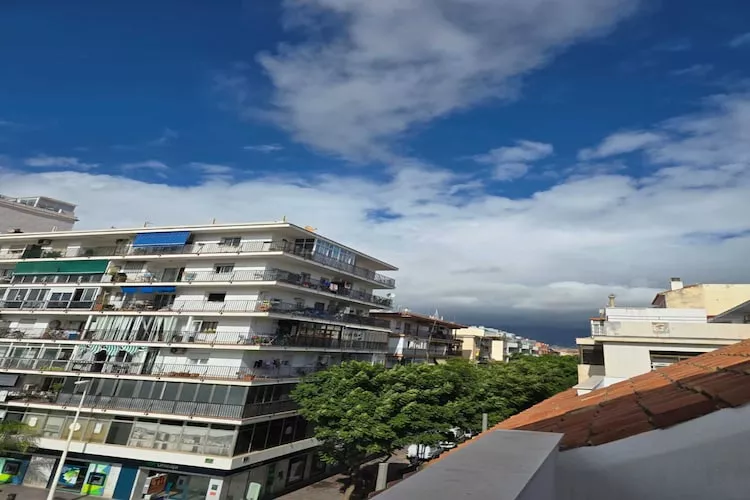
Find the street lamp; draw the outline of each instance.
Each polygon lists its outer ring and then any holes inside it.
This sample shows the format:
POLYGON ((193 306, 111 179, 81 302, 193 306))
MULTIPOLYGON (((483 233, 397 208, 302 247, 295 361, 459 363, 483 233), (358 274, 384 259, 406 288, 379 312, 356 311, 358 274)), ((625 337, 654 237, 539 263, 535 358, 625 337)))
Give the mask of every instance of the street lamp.
POLYGON ((84 386, 84 389, 72 423, 71 423, 65 447, 63 451, 53 477, 53 481, 48 495, 46 500, 54 500, 54 496, 56 492, 57 485, 60 479, 63 469, 71 444, 74 433, 78 424, 78 420, 89 388, 90 380, 78 381, 74 382, 74 386, 84 386))

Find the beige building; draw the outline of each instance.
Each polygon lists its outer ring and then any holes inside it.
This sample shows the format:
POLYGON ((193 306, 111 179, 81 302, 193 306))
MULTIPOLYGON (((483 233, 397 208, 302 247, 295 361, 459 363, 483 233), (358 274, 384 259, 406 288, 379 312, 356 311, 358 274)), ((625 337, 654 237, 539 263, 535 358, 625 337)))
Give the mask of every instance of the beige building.
POLYGON ((680 278, 671 278, 670 289, 657 294, 652 303, 653 307, 683 309, 689 308, 700 309, 705 309, 708 317, 713 317, 749 300, 750 300, 750 284, 700 284, 684 285, 680 278))
POLYGON ((76 205, 46 197, 35 197, 17 198, 0 195, 0 233, 67 231, 71 230, 77 220, 75 216, 76 205))
POLYGON ((673 279, 673 289, 659 293, 654 301, 655 307, 616 307, 614 297, 610 295, 610 306, 600 311, 600 315, 590 319, 591 337, 576 339, 580 354, 578 391, 582 393, 619 382, 664 366, 750 338, 750 326, 746 312, 750 313, 750 308, 741 300, 744 290, 750 291, 750 285, 695 285, 683 287, 679 280, 673 279))
POLYGON ((507 361, 513 354, 539 355, 549 353, 549 345, 501 330, 482 326, 471 326, 453 331, 455 336, 462 340, 463 357, 476 362, 507 361))

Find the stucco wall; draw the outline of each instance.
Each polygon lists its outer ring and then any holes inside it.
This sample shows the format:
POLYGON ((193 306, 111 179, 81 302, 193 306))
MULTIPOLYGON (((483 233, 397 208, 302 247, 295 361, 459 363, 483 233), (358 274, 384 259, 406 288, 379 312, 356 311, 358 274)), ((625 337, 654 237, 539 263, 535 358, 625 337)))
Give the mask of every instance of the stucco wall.
POLYGON ((727 409, 663 430, 654 431, 604 445, 574 449, 559 454, 557 464, 557 500, 643 500, 655 498, 689 500, 719 499, 724 500, 748 500, 750 489, 750 461, 746 458, 750 444, 750 405, 736 409, 727 409))
POLYGON ((605 367, 600 365, 594 365, 578 364, 578 383, 581 383, 593 376, 605 376, 605 367))
POLYGON ((709 316, 717 315, 750 299, 750 284, 703 284, 705 285, 690 286, 674 291, 670 291, 665 294, 667 308, 705 308, 709 316))
MULTIPOLYGON (((624 322, 606 321, 603 327, 603 336, 630 337, 657 337, 663 339, 712 339, 719 340, 723 339, 735 341, 744 340, 750 338, 750 324, 706 323, 692 323, 649 321, 628 321, 624 322)), ((602 340, 600 335, 596 335, 597 339, 602 340)))
POLYGON ((67 231, 73 228, 74 222, 67 221, 54 216, 51 211, 49 216, 43 213, 37 213, 39 210, 27 210, 22 207, 19 208, 7 206, 7 203, 0 201, 0 233, 8 233, 11 229, 20 228, 24 233, 35 232, 48 232, 56 228, 57 231, 67 231))
POLYGON ((696 352, 708 352, 720 346, 713 347, 700 344, 682 344, 678 345, 672 344, 638 343, 608 343, 603 346, 606 376, 611 377, 628 378, 651 371, 650 351, 673 351, 696 352))

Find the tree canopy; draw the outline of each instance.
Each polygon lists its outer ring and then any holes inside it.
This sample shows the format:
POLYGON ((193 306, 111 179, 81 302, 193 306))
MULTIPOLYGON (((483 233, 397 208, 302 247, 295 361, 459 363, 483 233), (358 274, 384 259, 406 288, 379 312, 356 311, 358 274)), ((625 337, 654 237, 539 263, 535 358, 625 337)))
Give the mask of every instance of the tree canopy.
POLYGON ((315 437, 322 443, 321 458, 327 462, 344 464, 351 472, 368 456, 388 454, 411 443, 431 443, 440 439, 442 433, 455 426, 476 431, 481 427, 481 413, 488 413, 490 424, 498 422, 574 385, 577 380, 577 359, 570 357, 547 356, 537 357, 522 356, 505 363, 476 365, 462 359, 438 365, 414 364, 391 368, 360 362, 348 362, 308 376, 293 390, 292 397, 300 405, 300 414, 315 426, 315 437))
POLYGON ((33 429, 26 424, 21 422, 10 421, 0 422, 0 450, 5 451, 11 451, 26 452, 36 447, 37 441, 37 437, 33 429))

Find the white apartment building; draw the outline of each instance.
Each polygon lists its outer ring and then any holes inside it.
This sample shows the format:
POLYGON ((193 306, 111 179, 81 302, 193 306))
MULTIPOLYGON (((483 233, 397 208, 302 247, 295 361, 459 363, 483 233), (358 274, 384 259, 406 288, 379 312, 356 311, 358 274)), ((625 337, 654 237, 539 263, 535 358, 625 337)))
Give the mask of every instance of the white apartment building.
POLYGON ((0 233, 67 231, 72 229, 77 219, 75 215, 75 205, 55 199, 44 197, 23 197, 19 198, 0 195, 0 233))
POLYGON ((371 308, 390 308, 390 299, 373 293, 378 289, 394 289, 395 281, 379 271, 395 271, 393 266, 287 222, 270 223, 55 232, 0 235, 0 403, 5 420, 24 422, 39 433, 39 448, 31 455, 0 455, 0 469, 12 483, 48 487, 84 386, 83 412, 58 489, 115 499, 245 500, 250 482, 261 486, 261 498, 269 498, 325 473, 310 428, 298 414, 288 394, 303 375, 350 359, 384 364, 388 352, 389 322, 367 314, 371 308))
POLYGON ((453 334, 462 341, 463 356, 470 360, 479 362, 502 361, 508 361, 513 354, 540 355, 540 346, 544 346, 545 344, 499 329, 482 326, 471 326, 455 330, 453 334))
POLYGON ((576 339, 580 355, 577 390, 580 394, 619 382, 664 366, 750 338, 750 324, 746 324, 742 307, 732 309, 724 314, 709 316, 705 308, 649 307, 615 307, 615 296, 610 296, 610 306, 600 310, 600 316, 590 318, 591 337, 576 339))
POLYGON ((418 314, 406 308, 398 311, 372 310, 370 316, 388 321, 390 326, 390 338, 386 366, 390 367, 400 364, 425 363, 438 363, 451 357, 460 357, 462 353, 461 342, 452 332, 466 326, 447 320, 437 314, 432 315, 418 314))

